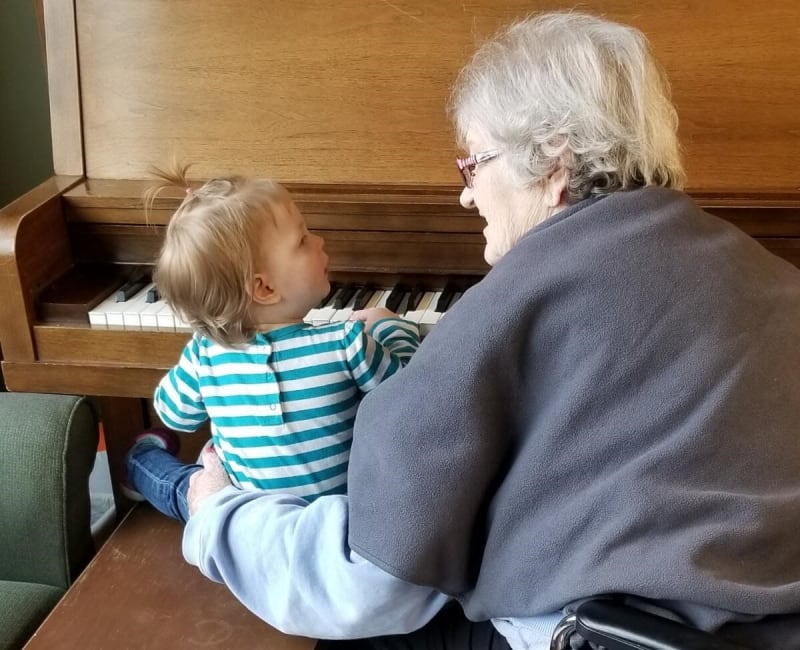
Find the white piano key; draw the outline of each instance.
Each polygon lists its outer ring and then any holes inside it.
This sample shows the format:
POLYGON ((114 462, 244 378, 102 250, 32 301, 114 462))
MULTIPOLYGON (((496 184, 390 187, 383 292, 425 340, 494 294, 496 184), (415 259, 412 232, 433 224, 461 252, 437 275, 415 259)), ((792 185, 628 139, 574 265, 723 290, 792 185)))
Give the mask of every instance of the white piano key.
POLYGON ((177 313, 173 313, 174 322, 175 330, 176 332, 185 331, 191 332, 192 330, 191 326, 187 323, 183 321, 177 313))
POLYGON ((303 320, 307 323, 314 325, 315 324, 320 324, 324 321, 326 324, 330 319, 330 313, 325 311, 331 303, 329 300, 323 307, 312 308, 306 315, 303 320))
POLYGON ((418 322, 421 336, 424 336, 430 332, 432 328, 436 325, 441 317, 441 312, 437 312, 435 307, 443 291, 437 291, 433 293, 430 304, 423 314, 418 322))
POLYGON ((155 286, 154 283, 149 283, 130 299, 123 303, 124 306, 122 310, 123 324, 125 330, 141 330, 142 327, 140 315, 141 313, 149 303, 146 302, 148 290, 155 286))
POLYGON ((309 310, 307 314, 304 316, 303 321, 309 324, 315 324, 315 321, 322 321, 324 314, 321 310, 331 305, 334 298, 338 290, 334 283, 331 283, 331 290, 328 296, 326 296, 327 300, 323 298, 320 303, 315 307, 309 310))
POLYGON ((157 315, 166 305, 165 300, 159 300, 152 303, 148 303, 142 310, 139 315, 142 329, 147 330, 158 330, 158 320, 157 315))
POLYGON ((123 311, 125 303, 116 301, 116 291, 113 297, 112 295, 113 301, 108 306, 105 312, 106 324, 109 329, 124 329, 124 322, 123 311))
POLYGON ((343 322, 348 320, 354 311, 355 293, 343 308, 337 310, 331 315, 330 322, 343 322))
POLYGON ((337 310, 333 306, 336 298, 343 289, 338 289, 324 307, 313 309, 307 314, 304 320, 314 325, 321 325, 330 323, 332 317, 337 310))
POLYGON ((91 310, 89 312, 89 322, 92 327, 107 328, 108 325, 106 317, 106 313, 112 308, 116 309, 116 290, 111 295, 102 301, 91 310))
POLYGON ((390 292, 381 290, 375 290, 373 294, 367 303, 364 308, 366 309, 375 307, 379 305, 382 301, 384 306, 390 292))
POLYGON ((391 290, 384 290, 380 292, 375 292, 381 294, 377 296, 377 299, 372 306, 375 307, 379 307, 386 308, 386 303, 391 293, 391 290))
MULTIPOLYGON (((340 311, 338 318, 347 321, 352 313, 353 298, 348 306, 350 312, 345 315, 345 309, 337 310, 332 307, 336 298, 335 293, 328 302, 325 307, 312 309, 308 313, 304 318, 304 322, 315 325, 320 325, 327 324, 331 322, 339 322, 333 317, 340 311), (348 318, 341 318, 346 315, 348 318)), ((379 307, 384 307, 390 291, 377 289, 373 294, 365 306, 365 308, 379 307)))
POLYGON ((160 311, 158 311, 156 315, 157 327, 159 331, 175 331, 175 318, 171 308, 166 302, 162 307, 160 311))
POLYGON ((424 293, 419 302, 416 309, 408 311, 403 314, 403 318, 412 322, 419 324, 421 318, 432 303, 435 292, 430 291, 424 293))
POLYGON ((398 312, 405 319, 405 314, 419 310, 419 305, 426 292, 414 287, 413 287, 402 302, 402 311, 398 312), (409 304, 412 299, 415 299, 417 303, 414 308, 410 308, 409 304))

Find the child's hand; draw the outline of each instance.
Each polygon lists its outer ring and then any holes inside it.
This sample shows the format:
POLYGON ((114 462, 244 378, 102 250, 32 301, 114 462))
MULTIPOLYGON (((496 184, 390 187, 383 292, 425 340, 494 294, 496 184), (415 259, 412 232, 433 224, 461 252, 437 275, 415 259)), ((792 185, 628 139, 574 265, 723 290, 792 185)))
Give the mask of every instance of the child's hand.
POLYGON ((394 312, 382 307, 375 307, 354 311, 349 320, 358 320, 364 323, 366 331, 369 332, 372 326, 378 321, 385 318, 395 318, 400 317, 394 312))

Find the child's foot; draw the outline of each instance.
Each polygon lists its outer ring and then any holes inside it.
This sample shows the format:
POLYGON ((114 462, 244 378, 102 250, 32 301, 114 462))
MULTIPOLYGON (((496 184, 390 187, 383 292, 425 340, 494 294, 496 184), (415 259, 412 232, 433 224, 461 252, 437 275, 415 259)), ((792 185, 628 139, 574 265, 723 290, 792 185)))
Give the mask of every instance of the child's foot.
POLYGON ((152 428, 144 431, 136 436, 133 446, 151 444, 166 450, 172 455, 177 455, 180 448, 180 440, 178 436, 174 431, 163 428, 152 428))
MULTIPOLYGON (((180 441, 177 435, 171 430, 159 428, 149 429, 136 436, 134 443, 128 453, 129 454, 135 449, 147 446, 154 446, 165 450, 172 455, 177 455, 180 448, 180 441)), ((140 502, 146 499, 137 491, 133 489, 125 478, 120 485, 120 490, 124 496, 130 500, 140 502)))

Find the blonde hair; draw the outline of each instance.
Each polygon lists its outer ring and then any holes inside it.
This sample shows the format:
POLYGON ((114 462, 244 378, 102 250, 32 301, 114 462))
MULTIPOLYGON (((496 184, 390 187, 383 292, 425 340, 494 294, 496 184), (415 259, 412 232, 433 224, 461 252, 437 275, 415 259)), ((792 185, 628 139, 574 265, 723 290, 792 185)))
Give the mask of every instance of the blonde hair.
POLYGON ((654 58, 645 36, 638 29, 578 12, 555 12, 533 15, 509 27, 480 47, 460 73, 451 96, 450 111, 462 146, 471 128, 489 137, 508 159, 517 182, 523 186, 540 181, 562 165, 570 172, 566 200, 571 204, 590 196, 651 184, 682 189, 685 179, 677 136, 677 114, 671 102, 668 80, 654 58))
POLYGON ((163 189, 172 186, 184 189, 187 195, 171 218, 155 268, 153 279, 162 295, 178 316, 196 331, 227 347, 240 346, 252 338, 256 331, 249 319, 252 297, 252 283, 265 221, 275 224, 274 206, 292 201, 286 189, 269 179, 234 176, 214 178, 194 190, 187 179, 188 165, 175 165, 167 170, 152 168, 152 174, 161 181, 145 192, 145 206, 148 213, 156 197, 163 189))

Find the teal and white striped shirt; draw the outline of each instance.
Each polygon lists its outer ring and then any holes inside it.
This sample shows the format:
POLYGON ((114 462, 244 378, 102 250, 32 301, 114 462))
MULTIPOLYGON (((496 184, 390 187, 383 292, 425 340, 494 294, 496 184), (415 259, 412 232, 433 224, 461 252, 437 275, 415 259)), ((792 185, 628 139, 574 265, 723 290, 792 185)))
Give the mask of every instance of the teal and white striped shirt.
POLYGON ((420 344, 419 333, 415 324, 396 317, 377 321, 368 336, 360 320, 317 326, 300 323, 257 335, 245 349, 230 349, 196 333, 186 346, 177 365, 162 379, 154 395, 154 407, 164 424, 179 432, 193 432, 209 418, 214 445, 234 484, 246 489, 259 489, 292 494, 311 500, 324 494, 346 493, 347 468, 354 419, 361 396, 405 365, 420 344))

